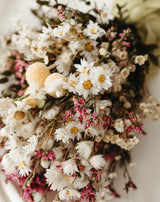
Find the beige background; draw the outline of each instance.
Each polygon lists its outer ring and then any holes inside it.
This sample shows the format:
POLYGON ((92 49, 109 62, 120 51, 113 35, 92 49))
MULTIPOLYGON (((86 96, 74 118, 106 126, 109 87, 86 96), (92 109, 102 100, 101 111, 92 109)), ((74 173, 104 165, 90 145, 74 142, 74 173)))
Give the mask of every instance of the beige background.
MULTIPOLYGON (((140 137, 140 142, 135 148, 132 153, 133 160, 137 163, 136 167, 130 168, 130 172, 133 179, 138 187, 138 190, 135 192, 131 191, 129 195, 125 195, 119 183, 120 179, 117 179, 118 190, 122 195, 122 199, 113 200, 113 202, 159 202, 160 178, 160 122, 153 122, 150 120, 145 120, 144 122, 146 131, 149 134, 145 137, 140 137)), ((29 8, 36 6, 33 0, 0 0, 0 34, 7 33, 14 30, 15 28, 13 24, 13 18, 20 17, 23 22, 30 24, 35 24, 37 23, 36 19, 32 17, 29 8)), ((5 185, 4 180, 3 174, 0 174, 0 202, 20 202, 22 201, 19 197, 14 185, 11 184, 5 185)), ((151 70, 149 76, 147 76, 147 85, 152 95, 156 97, 160 102, 160 69, 156 68, 151 70)), ((102 0, 99 0, 99 3, 102 3, 102 0)), ((77 0, 74 0, 75 3, 77 0)), ((121 180, 123 181, 123 177, 121 180)))

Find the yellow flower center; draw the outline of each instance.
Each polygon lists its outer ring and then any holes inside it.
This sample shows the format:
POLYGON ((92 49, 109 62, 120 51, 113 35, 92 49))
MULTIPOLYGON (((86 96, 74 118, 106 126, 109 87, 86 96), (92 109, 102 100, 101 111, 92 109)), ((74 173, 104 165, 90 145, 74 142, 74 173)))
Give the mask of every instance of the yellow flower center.
POLYGON ((92 86, 92 84, 90 80, 86 81, 83 83, 83 85, 86 90, 90 90, 92 86))
POLYGON ((76 134, 78 132, 78 128, 74 127, 70 129, 70 131, 72 134, 76 134))
POLYGON ((67 121, 67 123, 73 122, 71 121, 73 120, 69 118, 67 121))
POLYGON ((66 191, 66 195, 70 195, 70 192, 68 191, 66 191))
POLYGON ((87 132, 88 133, 92 132, 88 129, 87 132))
POLYGON ((106 18, 108 14, 105 12, 103 14, 102 12, 102 17, 105 18, 106 18))
POLYGON ((77 82, 75 81, 70 81, 70 83, 69 84, 73 87, 77 85, 77 82))
POLYGON ((19 168, 22 169, 23 169, 25 164, 23 160, 22 162, 19 163, 19 168))
POLYGON ((67 174, 66 177, 66 179, 69 183, 70 178, 67 174))
POLYGON ((60 36, 62 36, 63 32, 63 31, 64 30, 60 31, 60 36))
POLYGON ((102 195, 101 200, 105 200, 105 197, 103 196, 102 195))
POLYGON ((85 50, 89 52, 90 52, 94 49, 94 45, 93 47, 89 42, 85 44, 85 50))
POLYGON ((14 119, 19 120, 23 119, 25 117, 25 113, 21 111, 16 111, 14 115, 14 119))
POLYGON ((103 74, 99 76, 98 79, 99 82, 102 83, 105 81, 106 78, 103 74))
POLYGON ((91 30, 92 35, 93 34, 95 33, 95 29, 93 27, 91 30))
POLYGON ((82 71, 82 74, 85 74, 86 72, 86 67, 84 67, 82 71))

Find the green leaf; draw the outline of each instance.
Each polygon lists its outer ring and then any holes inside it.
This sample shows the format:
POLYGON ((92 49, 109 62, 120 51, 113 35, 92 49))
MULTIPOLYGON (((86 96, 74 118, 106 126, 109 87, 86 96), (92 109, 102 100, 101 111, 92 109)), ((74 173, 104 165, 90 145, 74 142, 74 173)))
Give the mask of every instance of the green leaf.
POLYGON ((12 71, 8 70, 6 71, 5 71, 1 74, 5 76, 10 76, 12 73, 12 71))
POLYGON ((149 57, 151 61, 154 65, 159 66, 159 62, 158 57, 154 56, 156 55, 150 54, 149 53, 149 57))
POLYGON ((30 122, 34 121, 34 119, 30 111, 28 110, 26 113, 27 118, 30 122))
POLYGON ((8 82, 8 78, 4 77, 5 78, 1 78, 0 81, 1 84, 4 83, 8 82))
POLYGON ((11 90, 7 89, 6 89, 2 91, 2 95, 5 97, 11 96, 12 92, 11 90))
POLYGON ((45 104, 45 100, 41 99, 39 99, 37 105, 38 108, 41 109, 43 108, 45 104))
POLYGON ((46 1, 37 0, 36 2, 40 5, 42 6, 45 5, 49 5, 49 3, 50 2, 46 1))

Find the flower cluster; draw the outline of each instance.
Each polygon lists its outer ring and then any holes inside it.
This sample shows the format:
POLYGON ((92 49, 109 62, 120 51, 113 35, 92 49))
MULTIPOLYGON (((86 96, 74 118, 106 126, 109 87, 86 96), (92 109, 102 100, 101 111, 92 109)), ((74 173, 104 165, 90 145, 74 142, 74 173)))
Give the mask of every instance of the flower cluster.
POLYGON ((39 202, 49 190, 57 193, 55 201, 72 201, 103 202, 119 196, 113 185, 114 179, 117 175, 116 170, 121 163, 128 182, 125 187, 126 192, 131 188, 136 189, 127 169, 127 164, 130 159, 130 151, 139 141, 139 135, 147 135, 143 129, 142 119, 149 112, 156 121, 160 116, 158 109, 159 104, 155 104, 151 98, 146 102, 142 101, 144 78, 149 66, 147 51, 145 51, 134 26, 128 25, 120 18, 114 17, 112 11, 113 5, 107 4, 101 9, 94 8, 86 13, 72 9, 66 5, 61 5, 56 1, 39 1, 40 9, 31 11, 42 21, 42 26, 38 28, 32 28, 23 24, 18 24, 18 31, 11 35, 9 39, 3 37, 3 44, 7 44, 7 52, 4 56, 3 67, 1 71, 0 85, 2 86, 0 102, 0 128, 1 164, 9 180, 15 180, 21 186, 23 199, 29 202, 39 202), (12 77, 14 84, 8 82, 8 77, 12 77))

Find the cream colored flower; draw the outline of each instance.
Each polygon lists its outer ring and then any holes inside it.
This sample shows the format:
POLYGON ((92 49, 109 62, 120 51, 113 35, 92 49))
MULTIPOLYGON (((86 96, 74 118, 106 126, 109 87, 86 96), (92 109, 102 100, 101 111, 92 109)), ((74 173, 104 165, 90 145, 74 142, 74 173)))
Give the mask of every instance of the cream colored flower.
POLYGON ((147 55, 143 56, 144 55, 138 55, 137 57, 136 55, 135 62, 135 63, 139 65, 143 65, 146 61, 148 58, 148 56, 147 55))
POLYGON ((122 119, 116 119, 115 123, 114 124, 115 129, 119 132, 124 132, 124 124, 122 119))

